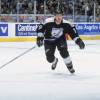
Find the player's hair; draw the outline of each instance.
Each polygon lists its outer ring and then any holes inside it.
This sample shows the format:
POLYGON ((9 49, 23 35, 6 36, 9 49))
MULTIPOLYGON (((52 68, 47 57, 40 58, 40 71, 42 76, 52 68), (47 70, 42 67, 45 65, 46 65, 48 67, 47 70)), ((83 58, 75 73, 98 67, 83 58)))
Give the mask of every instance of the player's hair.
POLYGON ((56 10, 55 13, 55 15, 59 14, 63 15, 63 14, 62 10, 56 10))

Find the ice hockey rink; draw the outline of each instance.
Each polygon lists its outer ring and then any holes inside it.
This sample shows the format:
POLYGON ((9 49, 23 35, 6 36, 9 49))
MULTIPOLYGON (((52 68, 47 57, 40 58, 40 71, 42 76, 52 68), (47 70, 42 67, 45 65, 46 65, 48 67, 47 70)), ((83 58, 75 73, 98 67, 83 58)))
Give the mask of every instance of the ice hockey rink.
MULTIPOLYGON (((84 50, 80 50, 77 45, 75 45, 73 41, 68 41, 69 52, 76 72, 74 75, 71 75, 64 64, 63 60, 60 56, 58 50, 55 54, 57 58, 58 56, 59 61, 56 70, 54 71, 51 70, 51 64, 50 64, 46 61, 44 49, 43 47, 39 48, 37 46, 32 50, 4 67, 0 69, 0 100, 100 100, 100 41, 96 41, 94 40, 92 41, 84 41, 86 45, 86 47, 84 50)), ((37 44, 30 42, 16 42, 18 43, 12 42, 6 42, 4 43, 0 43, 0 66, 1 66, 22 53, 34 46, 37 44)))

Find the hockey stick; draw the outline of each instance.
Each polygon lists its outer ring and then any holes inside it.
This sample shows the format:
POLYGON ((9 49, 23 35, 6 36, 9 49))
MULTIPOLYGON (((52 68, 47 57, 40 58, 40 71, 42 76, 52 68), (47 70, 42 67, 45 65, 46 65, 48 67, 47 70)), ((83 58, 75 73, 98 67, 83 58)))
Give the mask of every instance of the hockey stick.
POLYGON ((31 48, 22 53, 11 60, 7 62, 1 66, 0 65, 0 69, 2 69, 4 67, 17 59, 27 53, 37 47, 35 46, 31 48))

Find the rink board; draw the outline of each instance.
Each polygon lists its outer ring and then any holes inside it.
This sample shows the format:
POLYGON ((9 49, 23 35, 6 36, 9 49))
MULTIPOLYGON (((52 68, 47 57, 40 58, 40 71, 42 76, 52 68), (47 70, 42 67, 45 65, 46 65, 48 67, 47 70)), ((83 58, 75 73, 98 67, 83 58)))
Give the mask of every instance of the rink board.
MULTIPOLYGON (((0 42, 15 42, 30 41, 36 41, 36 34, 37 36, 36 30, 39 24, 40 23, 3 23, 1 24, 0 25, 0 42)), ((85 40, 100 40, 100 23, 74 23, 77 30, 81 38, 85 40)), ((70 37, 67 38, 70 40, 70 37)))

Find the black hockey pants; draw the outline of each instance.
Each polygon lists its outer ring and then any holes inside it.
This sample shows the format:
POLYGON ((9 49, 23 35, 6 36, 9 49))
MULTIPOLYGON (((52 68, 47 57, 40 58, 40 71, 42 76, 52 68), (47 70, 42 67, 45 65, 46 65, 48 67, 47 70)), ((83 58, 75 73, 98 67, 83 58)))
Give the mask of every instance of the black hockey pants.
POLYGON ((67 58, 69 56, 68 47, 67 49, 67 44, 66 40, 61 40, 59 41, 50 43, 45 41, 44 44, 45 51, 46 57, 48 62, 51 63, 54 61, 55 57, 55 54, 56 46, 62 58, 67 58))

